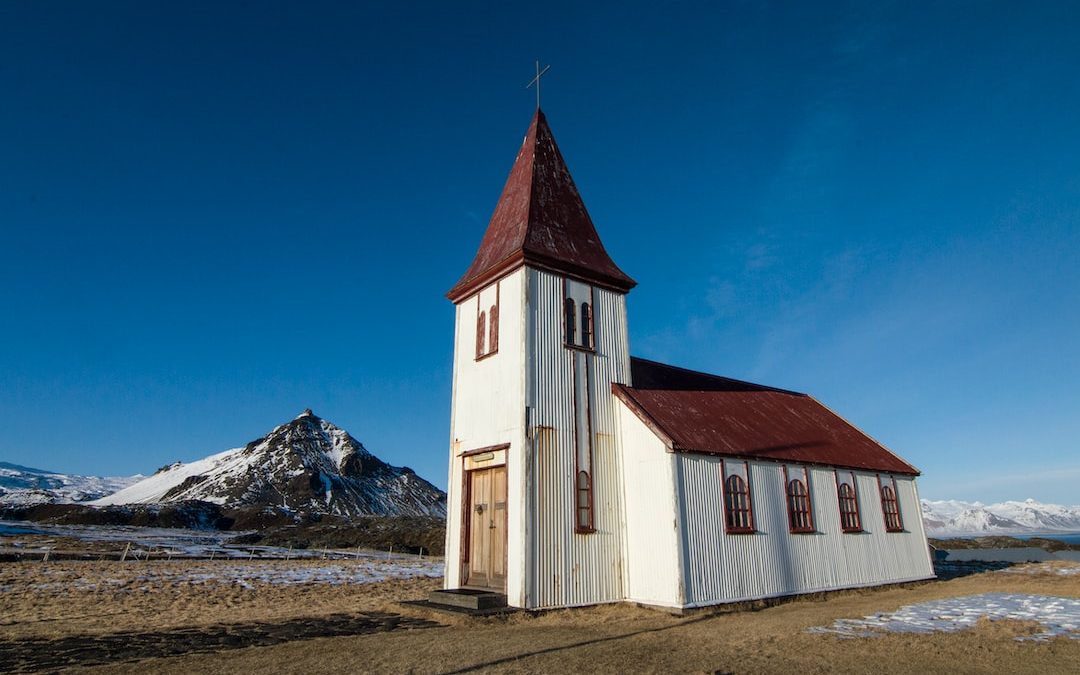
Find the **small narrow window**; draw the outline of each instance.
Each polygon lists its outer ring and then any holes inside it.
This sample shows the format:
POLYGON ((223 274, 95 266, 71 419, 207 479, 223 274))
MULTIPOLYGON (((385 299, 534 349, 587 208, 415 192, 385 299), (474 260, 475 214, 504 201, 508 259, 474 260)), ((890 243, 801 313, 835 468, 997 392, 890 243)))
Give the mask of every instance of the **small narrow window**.
POLYGON ((485 354, 486 317, 484 312, 482 310, 477 317, 476 342, 475 348, 476 350, 476 358, 478 359, 485 354))
POLYGON ((750 496, 746 482, 740 475, 734 474, 729 476, 725 481, 724 499, 726 527, 728 533, 749 533, 754 531, 750 506, 750 496))
POLYGON ((582 303, 581 308, 581 346, 591 349, 593 348, 593 318, 592 309, 589 303, 582 303))
POLYGON ((842 529, 845 532, 861 532, 861 526, 855 492, 851 485, 845 482, 840 484, 838 490, 839 506, 842 529))
POLYGON ((593 520, 592 497, 592 489, 591 478, 588 472, 580 470, 578 474, 577 493, 577 530, 580 532, 590 532, 594 530, 593 520))
POLYGON ((576 313, 574 300, 570 298, 566 298, 564 302, 564 311, 565 315, 564 319, 565 331, 565 340, 567 344, 575 344, 576 313))
POLYGON ((489 329, 488 353, 493 353, 498 351, 499 337, 499 318, 498 305, 492 305, 489 314, 489 320, 490 324, 489 329))
POLYGON ((897 499, 893 488, 889 486, 883 486, 881 489, 881 497, 886 529, 888 532, 899 532, 903 530, 897 499))
POLYGON ((787 485, 787 496, 790 531, 794 533, 810 533, 814 532, 810 507, 810 501, 807 489, 802 480, 792 478, 787 485))

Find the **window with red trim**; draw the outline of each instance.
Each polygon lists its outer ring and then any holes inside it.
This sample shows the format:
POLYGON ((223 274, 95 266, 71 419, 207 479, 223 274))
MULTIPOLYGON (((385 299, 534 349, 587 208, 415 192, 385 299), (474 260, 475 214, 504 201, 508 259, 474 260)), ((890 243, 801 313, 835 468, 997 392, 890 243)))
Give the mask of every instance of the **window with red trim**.
POLYGON ((587 471, 579 471, 578 475, 577 492, 577 520, 576 529, 580 532, 589 532, 594 531, 592 501, 592 488, 591 477, 587 471))
POLYGON ((887 485, 881 487, 881 497, 886 529, 888 532, 896 532, 903 531, 903 528, 897 499, 894 491, 892 487, 887 485))
POLYGON ((499 332, 499 317, 498 304, 491 306, 489 314, 489 328, 488 353, 493 353, 498 351, 499 332))
POLYGON ((576 326, 576 312, 575 303, 572 298, 566 298, 564 302, 564 318, 565 342, 569 345, 575 344, 576 326))
POLYGON ((754 531, 750 503, 750 493, 746 482, 740 475, 734 474, 727 477, 724 484, 724 500, 726 531, 730 533, 749 533, 754 531))
POLYGON ((842 530, 845 532, 861 532, 861 526, 856 495, 852 486, 846 482, 839 485, 838 492, 839 506, 842 530))
POLYGON ((800 479, 793 479, 788 482, 786 491, 787 495, 788 510, 790 531, 794 533, 814 533, 810 503, 810 498, 805 484, 800 479))
POLYGON ((581 303, 581 346, 591 349, 593 348, 593 316, 592 309, 589 303, 581 303))
POLYGON ((477 319, 476 340, 476 344, 475 348, 476 352, 476 358, 479 358, 485 355, 486 317, 485 313, 482 310, 478 315, 477 319))

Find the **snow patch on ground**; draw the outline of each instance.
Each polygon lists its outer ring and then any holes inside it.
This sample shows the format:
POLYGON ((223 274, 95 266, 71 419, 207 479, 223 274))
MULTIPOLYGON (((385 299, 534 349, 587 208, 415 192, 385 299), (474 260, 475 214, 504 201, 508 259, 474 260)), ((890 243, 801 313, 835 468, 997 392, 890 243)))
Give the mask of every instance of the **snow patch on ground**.
MULTIPOLYGON (((356 562, 336 562, 313 565, 268 565, 257 563, 223 562, 199 565, 194 569, 189 565, 155 565, 128 577, 127 573, 113 577, 89 578, 71 575, 67 570, 43 567, 42 574, 56 574, 56 580, 27 585, 28 589, 36 591, 61 592, 72 590, 93 592, 126 590, 157 591, 176 585, 199 585, 238 586, 252 591, 259 584, 277 586, 308 584, 331 586, 368 584, 392 579, 425 578, 441 578, 445 570, 441 560, 388 561, 372 560, 361 560, 356 562)), ((125 572, 129 573, 143 563, 129 562, 125 572)), ((0 586, 0 592, 10 590, 10 586, 0 586)))
POLYGON ((892 613, 879 613, 859 619, 838 619, 830 626, 821 626, 808 629, 810 633, 836 634, 845 638, 881 636, 884 632, 912 633, 954 632, 974 627, 980 619, 1036 621, 1044 627, 1044 631, 1034 635, 1015 638, 1019 640, 1043 641, 1060 636, 1080 640, 1080 600, 1053 596, 1007 593, 986 593, 977 595, 956 597, 905 606, 892 613))

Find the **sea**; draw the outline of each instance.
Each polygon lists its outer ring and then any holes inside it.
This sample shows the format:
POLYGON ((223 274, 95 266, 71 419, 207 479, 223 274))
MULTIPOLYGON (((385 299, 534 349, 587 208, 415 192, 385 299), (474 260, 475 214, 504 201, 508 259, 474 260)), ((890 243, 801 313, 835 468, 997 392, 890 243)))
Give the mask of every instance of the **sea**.
POLYGON ((1024 534, 1010 535, 1022 540, 1030 539, 1034 537, 1059 540, 1069 544, 1075 544, 1080 545, 1080 533, 1045 533, 1043 534, 1024 534))

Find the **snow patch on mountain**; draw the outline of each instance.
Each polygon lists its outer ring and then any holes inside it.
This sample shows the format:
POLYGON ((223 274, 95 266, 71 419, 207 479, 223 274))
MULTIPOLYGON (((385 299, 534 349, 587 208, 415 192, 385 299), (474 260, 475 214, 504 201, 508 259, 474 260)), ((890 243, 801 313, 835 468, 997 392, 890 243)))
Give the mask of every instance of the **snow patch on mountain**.
POLYGON ((1009 501, 987 505, 980 502, 966 502, 954 500, 935 501, 923 499, 921 503, 922 515, 928 534, 933 536, 973 534, 1024 534, 1080 531, 1080 506, 1066 506, 1040 503, 1031 498, 1024 501, 1009 501))
POLYGON ((0 507, 25 507, 48 503, 67 503, 84 502, 108 495, 124 488, 143 478, 139 475, 128 477, 103 477, 66 474, 7 463, 0 461, 0 507))
POLYGON ((240 448, 231 449, 194 462, 168 465, 153 475, 112 495, 92 502, 99 506, 138 503, 160 503, 193 500, 207 501, 227 507, 251 506, 273 506, 301 512, 327 513, 346 516, 375 515, 446 516, 446 494, 405 467, 394 467, 379 460, 347 432, 307 410, 289 423, 277 427, 266 436, 240 448))

